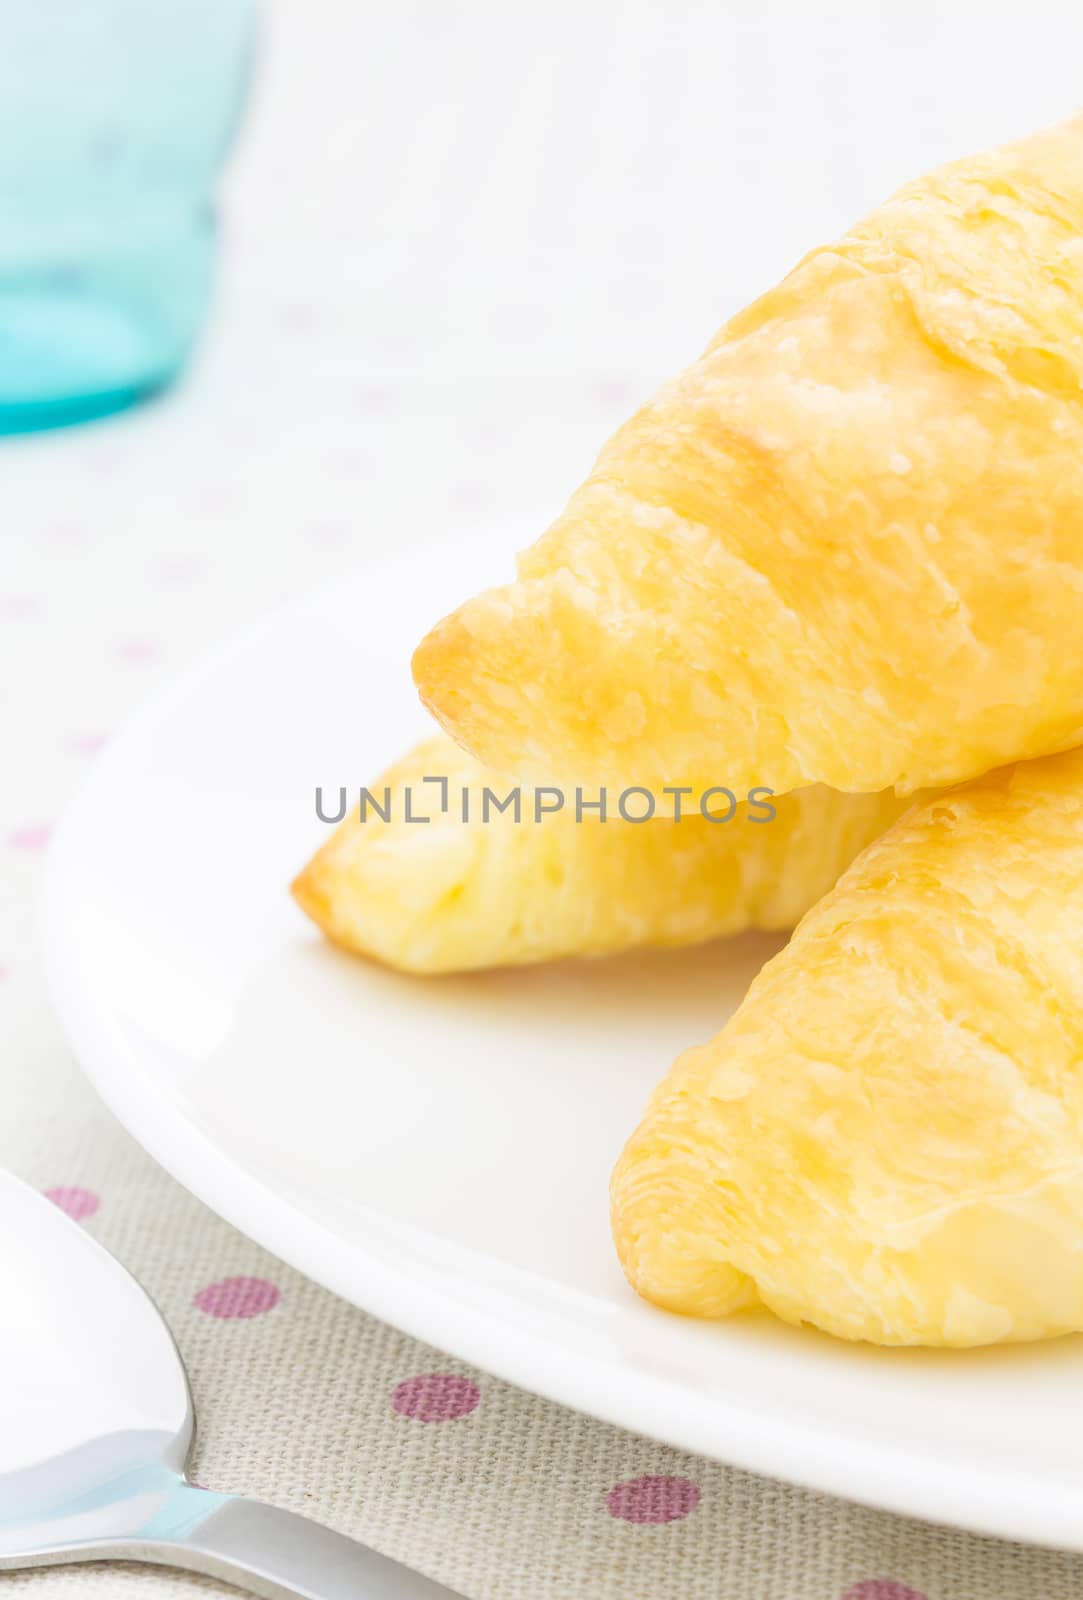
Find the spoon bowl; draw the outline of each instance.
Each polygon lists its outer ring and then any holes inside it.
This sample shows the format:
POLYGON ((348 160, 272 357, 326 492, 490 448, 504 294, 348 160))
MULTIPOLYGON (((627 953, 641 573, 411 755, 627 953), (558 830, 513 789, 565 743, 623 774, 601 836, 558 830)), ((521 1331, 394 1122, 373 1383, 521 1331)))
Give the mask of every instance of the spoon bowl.
POLYGON ((453 1592, 320 1525, 271 1505, 200 1488, 187 1480, 184 1469, 194 1434, 193 1409, 184 1367, 170 1332, 150 1298, 114 1257, 47 1199, 9 1173, 0 1171, 0 1273, 6 1290, 0 1326, 0 1570, 101 1559, 149 1561, 211 1574, 273 1600, 443 1600, 453 1592))

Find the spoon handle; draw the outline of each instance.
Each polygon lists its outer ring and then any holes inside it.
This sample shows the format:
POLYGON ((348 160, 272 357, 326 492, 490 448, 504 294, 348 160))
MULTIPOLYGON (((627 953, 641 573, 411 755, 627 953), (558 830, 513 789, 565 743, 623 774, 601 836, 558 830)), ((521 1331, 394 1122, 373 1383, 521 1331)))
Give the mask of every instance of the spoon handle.
POLYGON ((307 1518, 255 1500, 220 1496, 187 1484, 183 1487, 192 1515, 166 1537, 147 1541, 135 1556, 221 1578, 268 1600, 448 1600, 454 1592, 370 1549, 307 1518), (205 1497, 207 1515, 199 1501, 205 1497))

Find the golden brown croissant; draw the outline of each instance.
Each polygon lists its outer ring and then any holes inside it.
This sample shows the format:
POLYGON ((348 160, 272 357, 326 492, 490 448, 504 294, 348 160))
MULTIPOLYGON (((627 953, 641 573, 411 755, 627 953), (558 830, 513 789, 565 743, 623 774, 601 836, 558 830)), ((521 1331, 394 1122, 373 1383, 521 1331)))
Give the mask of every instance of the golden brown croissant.
POLYGON ((740 1008, 713 1042, 685 1053, 658 1089, 613 1174, 612 1217, 618 1251, 630 1282, 647 1298, 683 1313, 712 1318, 759 1301, 791 1322, 808 1322, 843 1337, 892 1344, 968 1345, 1043 1337, 1083 1328, 1083 751, 1007 768, 913 807, 862 854, 757 978, 740 1008))
MULTIPOLYGON (((746 929, 790 929, 861 849, 905 808, 895 795, 844 796, 819 786, 771 802, 760 797, 738 807, 730 820, 708 820, 700 813, 640 822, 622 820, 616 805, 604 824, 590 811, 577 823, 574 798, 535 819, 531 792, 522 793, 519 815, 486 802, 485 789, 503 803, 515 785, 496 777, 444 736, 425 741, 381 777, 370 791, 391 816, 385 823, 370 808, 362 824, 358 807, 318 851, 292 887, 299 904, 334 941, 407 971, 435 973, 608 953, 637 947, 686 945, 746 929), (430 815, 428 824, 404 820, 407 788, 413 816, 430 815), (441 787, 424 783, 425 776, 446 778, 446 812, 441 787), (462 821, 465 788, 469 821, 462 821)), ((628 816, 642 815, 647 805, 642 797, 627 799, 628 816)))
POLYGON ((424 700, 448 730, 487 764, 538 782, 768 786, 779 792, 817 781, 850 791, 911 790, 973 776, 1001 762, 1063 749, 1083 739, 1083 681, 1075 657, 1083 616, 1083 117, 910 183, 835 244, 812 252, 778 287, 728 323, 704 355, 616 433, 559 521, 520 560, 518 581, 472 600, 436 627, 416 652, 414 672, 424 700))

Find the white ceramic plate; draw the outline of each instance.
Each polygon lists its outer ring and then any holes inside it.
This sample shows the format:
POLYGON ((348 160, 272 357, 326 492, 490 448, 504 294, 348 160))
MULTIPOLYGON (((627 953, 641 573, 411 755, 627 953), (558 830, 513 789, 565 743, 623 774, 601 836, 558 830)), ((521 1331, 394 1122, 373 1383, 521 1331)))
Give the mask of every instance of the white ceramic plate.
POLYGON ((432 620, 481 583, 508 575, 511 534, 499 543, 415 554, 271 620, 173 691, 108 750, 62 829, 53 854, 47 909, 48 953, 61 1017, 80 1061, 117 1116, 163 1165, 231 1222, 320 1283, 414 1335, 553 1399, 694 1451, 878 1505, 991 1532, 1083 1549, 1083 1351, 1078 1340, 961 1355, 855 1348, 757 1316, 700 1326, 641 1304, 623 1284, 607 1226, 607 1174, 650 1089, 682 1046, 710 1036, 724 1021, 774 942, 750 938, 689 952, 460 979, 407 980, 328 948, 287 898, 286 883, 326 831, 314 816, 315 786, 358 788, 426 727, 408 676, 408 650, 432 620))

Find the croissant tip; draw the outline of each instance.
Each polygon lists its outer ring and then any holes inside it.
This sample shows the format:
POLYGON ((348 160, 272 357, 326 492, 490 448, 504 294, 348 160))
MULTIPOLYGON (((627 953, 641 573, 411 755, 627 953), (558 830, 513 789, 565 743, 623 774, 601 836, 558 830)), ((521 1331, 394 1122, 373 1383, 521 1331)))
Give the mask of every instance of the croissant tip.
POLYGON ((289 886, 290 896, 301 911, 326 933, 330 919, 331 907, 325 877, 320 865, 321 850, 317 852, 293 879, 289 886))

